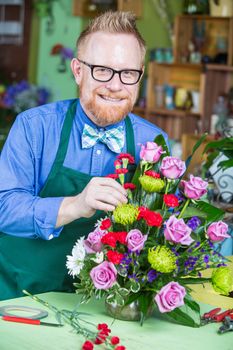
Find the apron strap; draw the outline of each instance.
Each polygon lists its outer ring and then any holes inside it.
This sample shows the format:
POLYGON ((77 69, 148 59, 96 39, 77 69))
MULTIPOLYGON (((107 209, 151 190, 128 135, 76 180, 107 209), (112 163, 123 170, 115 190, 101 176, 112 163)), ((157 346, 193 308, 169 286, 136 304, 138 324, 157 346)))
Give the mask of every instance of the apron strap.
POLYGON ((69 142, 69 138, 73 123, 73 120, 76 113, 77 102, 76 98, 71 104, 68 109, 62 129, 61 134, 59 146, 56 155, 55 160, 52 167, 48 177, 45 183, 41 192, 43 192, 43 190, 46 186, 48 181, 55 177, 58 171, 62 166, 66 155, 69 142))

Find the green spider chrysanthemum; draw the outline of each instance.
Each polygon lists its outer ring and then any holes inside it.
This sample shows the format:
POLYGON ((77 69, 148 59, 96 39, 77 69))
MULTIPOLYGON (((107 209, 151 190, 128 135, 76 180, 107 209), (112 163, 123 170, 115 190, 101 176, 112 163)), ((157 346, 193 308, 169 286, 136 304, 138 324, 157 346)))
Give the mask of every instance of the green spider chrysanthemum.
POLYGON ((145 191, 151 193, 155 192, 159 192, 164 188, 165 184, 163 180, 159 178, 155 178, 150 176, 144 175, 143 175, 139 177, 139 180, 142 186, 145 191))
POLYGON ((148 260, 151 265, 151 267, 157 271, 164 273, 169 273, 175 270, 176 266, 176 261, 177 259, 174 253, 168 248, 164 246, 159 246, 151 248, 150 248, 148 252, 148 260))
POLYGON ((123 225, 131 224, 137 220, 138 214, 139 213, 138 208, 130 204, 123 204, 117 207, 116 208, 113 213, 114 219, 116 223, 119 223, 123 225))
POLYGON ((213 270, 211 278, 212 280, 212 285, 215 291, 219 293, 224 295, 228 295, 231 291, 233 288, 233 275, 231 269, 228 267, 220 267, 214 270, 213 270))

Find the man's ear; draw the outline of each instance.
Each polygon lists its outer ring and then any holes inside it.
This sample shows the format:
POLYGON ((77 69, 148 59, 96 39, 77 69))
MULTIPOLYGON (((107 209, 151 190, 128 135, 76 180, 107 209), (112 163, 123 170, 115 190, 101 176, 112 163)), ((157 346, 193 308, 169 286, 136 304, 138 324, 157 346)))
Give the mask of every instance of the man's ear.
POLYGON ((81 63, 75 58, 73 58, 70 63, 71 69, 73 73, 76 83, 79 85, 81 80, 81 63))

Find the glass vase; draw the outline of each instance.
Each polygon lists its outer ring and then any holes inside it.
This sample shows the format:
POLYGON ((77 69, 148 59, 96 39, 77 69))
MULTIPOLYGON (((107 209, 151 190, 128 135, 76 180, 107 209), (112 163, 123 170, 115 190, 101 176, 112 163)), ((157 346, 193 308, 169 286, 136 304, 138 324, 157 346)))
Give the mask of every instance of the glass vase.
MULTIPOLYGON (((117 304, 117 302, 110 303, 106 301, 105 300, 105 304, 106 312, 107 314, 115 319, 117 319, 127 321, 140 321, 141 319, 141 312, 140 310, 138 301, 135 301, 127 305, 121 306, 117 304)), ((153 309, 152 307, 149 307, 146 317, 147 318, 151 316, 153 309)))

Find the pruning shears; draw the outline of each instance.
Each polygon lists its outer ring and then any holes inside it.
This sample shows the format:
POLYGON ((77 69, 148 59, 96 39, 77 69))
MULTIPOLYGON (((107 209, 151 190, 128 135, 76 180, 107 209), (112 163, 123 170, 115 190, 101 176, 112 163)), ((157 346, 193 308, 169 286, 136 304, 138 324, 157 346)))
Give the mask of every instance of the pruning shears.
POLYGON ((218 322, 223 322, 226 317, 230 317, 228 318, 233 321, 233 309, 229 309, 225 311, 220 313, 221 309, 222 308, 216 308, 204 314, 203 314, 201 318, 201 325, 205 325, 209 323, 218 322))

